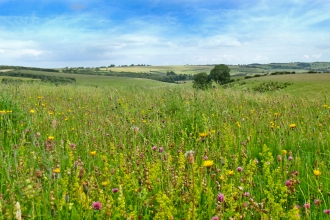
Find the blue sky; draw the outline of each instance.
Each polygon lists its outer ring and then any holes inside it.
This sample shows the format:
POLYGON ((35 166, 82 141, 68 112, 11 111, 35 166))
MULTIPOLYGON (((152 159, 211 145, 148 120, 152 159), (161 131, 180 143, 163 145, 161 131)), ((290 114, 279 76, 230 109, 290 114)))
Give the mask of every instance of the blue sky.
POLYGON ((75 67, 80 66, 89 67, 130 64, 171 65, 198 64, 242 64, 253 63, 330 61, 330 0, 324 0, 175 0, 38 0, 0 0, 0 65, 16 65, 40 67, 75 67))

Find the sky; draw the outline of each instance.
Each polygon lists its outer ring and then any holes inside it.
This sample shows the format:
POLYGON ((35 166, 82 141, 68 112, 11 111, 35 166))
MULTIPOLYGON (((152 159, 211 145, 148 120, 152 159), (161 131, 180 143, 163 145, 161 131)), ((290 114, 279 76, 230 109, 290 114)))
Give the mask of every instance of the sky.
POLYGON ((38 0, 0 0, 0 65, 7 65, 58 68, 63 67, 96 67, 100 66, 137 64, 156 65, 241 64, 259 63, 302 62, 330 61, 330 0, 38 0))

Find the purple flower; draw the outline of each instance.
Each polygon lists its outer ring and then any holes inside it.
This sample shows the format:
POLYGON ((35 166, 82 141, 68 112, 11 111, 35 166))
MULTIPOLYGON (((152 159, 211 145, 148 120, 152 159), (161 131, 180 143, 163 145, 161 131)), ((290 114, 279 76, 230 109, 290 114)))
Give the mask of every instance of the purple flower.
POLYGON ((100 202, 98 201, 92 203, 92 208, 95 210, 101 210, 102 208, 102 206, 100 202))
POLYGON ((293 160, 293 158, 294 157, 290 156, 288 158, 289 161, 293 160))
POLYGON ((219 220, 219 217, 217 216, 213 216, 211 220, 219 220))
POLYGON ((225 198, 224 194, 220 193, 219 193, 217 197, 217 198, 219 202, 223 202, 225 199, 225 198))
POLYGON ((159 152, 162 152, 160 153, 164 152, 164 148, 163 147, 159 147, 158 151, 159 149, 159 152))
POLYGON ((330 210, 324 210, 324 213, 328 215, 330 215, 330 210))
POLYGON ((114 193, 116 193, 120 190, 117 188, 113 188, 112 191, 114 193))
POLYGON ((243 168, 242 167, 238 167, 237 170, 238 172, 242 172, 243 168))
POLYGON ((204 160, 208 160, 208 156, 204 156, 204 160))
POLYGON ((291 180, 287 180, 285 183, 286 186, 288 187, 292 186, 292 184, 291 180))
POLYGON ((157 148, 157 146, 153 146, 152 149, 154 152, 157 148))

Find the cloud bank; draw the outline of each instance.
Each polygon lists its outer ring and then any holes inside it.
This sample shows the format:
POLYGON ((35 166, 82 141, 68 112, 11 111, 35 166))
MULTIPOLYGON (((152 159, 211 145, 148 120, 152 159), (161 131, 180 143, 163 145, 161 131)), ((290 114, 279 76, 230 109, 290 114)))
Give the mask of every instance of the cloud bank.
POLYGON ((262 0, 205 1, 197 0, 156 0, 138 1, 123 0, 115 3, 103 0, 85 1, 65 0, 27 1, 15 1, 0 0, 0 65, 18 65, 44 67, 93 66, 132 64, 170 65, 223 63, 230 64, 284 62, 303 61, 307 62, 320 61, 330 61, 330 44, 328 40, 330 36, 330 3, 326 0, 309 1, 285 0, 276 1, 262 0))

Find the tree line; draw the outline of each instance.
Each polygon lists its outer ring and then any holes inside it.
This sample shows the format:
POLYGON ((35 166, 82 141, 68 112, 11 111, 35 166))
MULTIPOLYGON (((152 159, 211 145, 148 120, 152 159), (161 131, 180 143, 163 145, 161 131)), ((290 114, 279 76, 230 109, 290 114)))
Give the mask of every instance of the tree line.
POLYGON ((72 77, 51 76, 37 74, 25 73, 17 72, 13 72, 9 71, 11 72, 0 72, 0 76, 5 76, 20 77, 36 79, 40 79, 43 82, 58 84, 71 84, 76 83, 76 79, 72 77))

